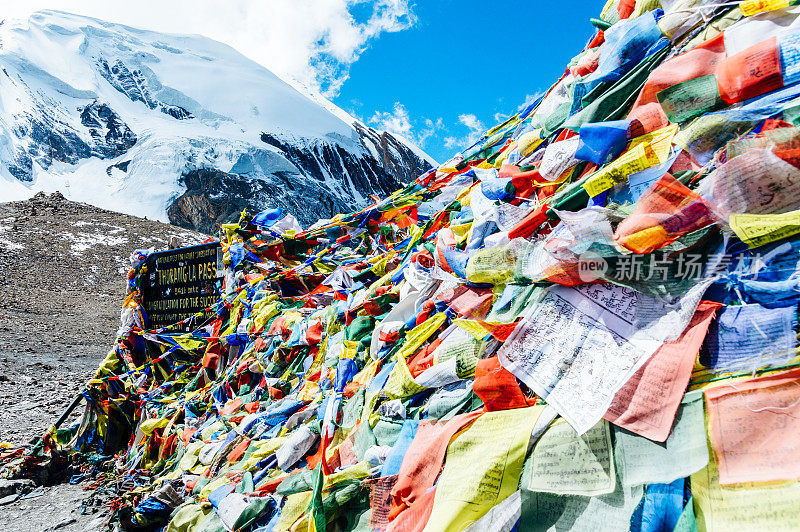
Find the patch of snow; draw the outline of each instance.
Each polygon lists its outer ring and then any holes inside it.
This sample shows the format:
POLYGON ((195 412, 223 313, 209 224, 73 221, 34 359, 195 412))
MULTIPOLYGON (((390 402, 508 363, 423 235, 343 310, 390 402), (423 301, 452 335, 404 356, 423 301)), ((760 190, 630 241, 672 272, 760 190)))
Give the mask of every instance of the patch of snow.
POLYGON ((25 186, 20 181, 9 175, 4 175, 0 172, 0 203, 23 200, 31 198, 36 192, 25 186))
POLYGON ((121 236, 112 236, 105 234, 96 233, 92 234, 88 233, 74 234, 63 232, 58 235, 70 241, 71 252, 75 255, 80 254, 99 245, 112 246, 118 246, 127 243, 127 237, 121 236))
POLYGON ((24 249, 27 247, 22 244, 3 239, 0 239, 0 246, 4 247, 10 251, 16 251, 24 249))

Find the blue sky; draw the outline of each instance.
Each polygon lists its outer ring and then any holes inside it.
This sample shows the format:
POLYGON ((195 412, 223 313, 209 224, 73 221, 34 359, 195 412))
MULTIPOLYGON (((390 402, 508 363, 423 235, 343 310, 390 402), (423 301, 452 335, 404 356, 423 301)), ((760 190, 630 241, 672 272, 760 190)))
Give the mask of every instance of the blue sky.
POLYGON ((412 7, 416 20, 410 28, 380 35, 349 67, 349 78, 343 83, 334 103, 375 127, 382 127, 409 136, 438 161, 444 161, 461 149, 471 136, 493 125, 504 116, 512 114, 529 96, 545 90, 560 76, 570 59, 580 51, 594 31, 588 19, 599 16, 603 1, 574 0, 568 3, 496 0, 490 2, 475 0, 421 0, 412 7))

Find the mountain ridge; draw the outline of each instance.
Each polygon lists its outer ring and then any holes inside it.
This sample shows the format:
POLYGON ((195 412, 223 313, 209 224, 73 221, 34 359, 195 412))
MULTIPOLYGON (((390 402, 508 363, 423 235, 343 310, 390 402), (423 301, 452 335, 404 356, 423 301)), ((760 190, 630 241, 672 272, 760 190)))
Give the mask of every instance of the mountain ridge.
POLYGON ((364 205, 370 194, 387 195, 429 168, 433 159, 407 140, 365 125, 318 95, 308 95, 230 47, 202 36, 159 33, 56 11, 40 11, 25 21, 3 20, 0 27, 0 182, 4 185, 0 200, 24 199, 39 190, 62 192, 67 198, 122 212, 170 222, 206 232, 238 210, 281 207, 304 224, 364 205), (225 181, 223 189, 187 187, 200 172, 225 181), (226 198, 224 189, 241 192, 226 198), (206 212, 193 212, 203 204, 206 212))

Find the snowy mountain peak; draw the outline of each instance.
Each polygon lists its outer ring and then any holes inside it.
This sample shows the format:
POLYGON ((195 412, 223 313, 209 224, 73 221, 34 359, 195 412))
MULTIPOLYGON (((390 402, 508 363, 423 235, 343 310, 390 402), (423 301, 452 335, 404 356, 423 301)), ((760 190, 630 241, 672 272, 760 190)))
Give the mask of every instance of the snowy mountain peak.
POLYGON ((39 190, 60 190, 67 198, 122 212, 164 220, 207 231, 217 222, 240 209, 281 206, 305 222, 357 207, 372 193, 386 194, 430 167, 431 158, 406 141, 365 126, 319 95, 307 95, 226 45, 201 36, 162 34, 55 11, 40 11, 25 21, 5 20, 0 29, 0 202, 29 196, 39 190))

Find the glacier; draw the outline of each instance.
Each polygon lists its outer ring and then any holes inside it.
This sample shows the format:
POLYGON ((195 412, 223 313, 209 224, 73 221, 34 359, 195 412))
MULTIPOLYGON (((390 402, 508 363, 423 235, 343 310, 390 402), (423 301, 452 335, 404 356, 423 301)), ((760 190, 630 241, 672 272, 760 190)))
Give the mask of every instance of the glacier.
POLYGON ((220 221, 245 208, 253 210, 279 206, 305 224, 367 204, 370 194, 384 196, 430 168, 433 159, 409 140, 367 126, 317 94, 308 94, 225 44, 200 36, 159 33, 50 10, 37 12, 26 20, 5 20, 0 23, 0 202, 27 198, 39 191, 60 191, 67 198, 111 210, 172 223, 208 233, 220 221))

